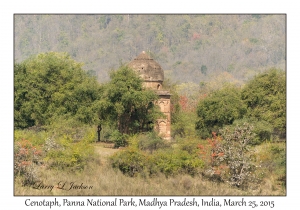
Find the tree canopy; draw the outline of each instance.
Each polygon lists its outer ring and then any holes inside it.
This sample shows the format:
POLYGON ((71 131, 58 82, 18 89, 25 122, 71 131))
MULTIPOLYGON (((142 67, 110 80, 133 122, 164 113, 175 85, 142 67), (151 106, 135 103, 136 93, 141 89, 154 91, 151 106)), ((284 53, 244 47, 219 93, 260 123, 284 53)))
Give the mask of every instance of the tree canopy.
POLYGON ((49 15, 43 14, 14 14, 15 58, 21 61, 33 54, 50 51, 61 51, 68 52, 74 59, 85 62, 84 70, 93 70, 101 82, 109 81, 108 69, 118 68, 120 60, 128 62, 137 56, 141 51, 149 49, 153 58, 163 66, 172 80, 181 82, 193 82, 197 84, 202 81, 206 81, 225 71, 242 81, 252 76, 262 69, 266 69, 272 66, 279 68, 285 68, 286 14, 253 15, 249 14, 210 14, 206 15, 198 14, 168 14, 164 15, 152 14, 95 14, 91 15, 75 14, 53 14, 49 15))
POLYGON ((285 72, 278 69, 273 68, 263 73, 258 75, 246 84, 246 86, 244 87, 241 95, 242 99, 248 108, 248 117, 253 117, 259 120, 263 120, 273 125, 275 133, 279 134, 284 136, 286 131, 286 81, 285 72))
POLYGON ((215 90, 205 98, 199 102, 197 109, 198 120, 196 124, 196 129, 198 129, 202 137, 207 137, 212 131, 216 132, 225 125, 230 125, 234 122, 237 124, 244 122, 255 124, 255 131, 260 140, 264 140, 272 134, 279 135, 279 137, 285 137, 286 127, 286 90, 285 71, 272 68, 257 75, 242 88, 238 88, 233 86, 226 86, 219 90, 215 90))
POLYGON ((16 128, 25 128, 33 126, 38 126, 49 125, 57 116, 68 118, 72 117, 83 123, 92 123, 98 118, 94 109, 94 102, 100 98, 100 86, 95 77, 89 76, 82 68, 82 64, 75 61, 66 53, 48 52, 50 53, 42 53, 32 57, 20 63, 15 63, 14 68, 14 120, 16 128))
POLYGON ((119 130, 120 133, 124 134, 134 133, 142 131, 149 130, 153 127, 154 120, 158 117, 160 113, 154 103, 157 98, 157 96, 154 91, 144 89, 142 85, 142 80, 133 70, 126 66, 122 66, 117 70, 111 71, 110 75, 111 81, 104 85, 104 94, 102 98, 98 103, 99 111, 98 110, 99 117, 102 122, 108 122, 119 130))
POLYGON ((202 137, 208 137, 212 131, 217 132, 219 128, 220 128, 224 125, 228 125, 232 124, 234 120, 242 117, 246 112, 246 107, 240 97, 240 88, 230 85, 228 85, 223 88, 215 91, 199 102, 197 109, 198 120, 196 123, 196 129, 198 129, 202 137))

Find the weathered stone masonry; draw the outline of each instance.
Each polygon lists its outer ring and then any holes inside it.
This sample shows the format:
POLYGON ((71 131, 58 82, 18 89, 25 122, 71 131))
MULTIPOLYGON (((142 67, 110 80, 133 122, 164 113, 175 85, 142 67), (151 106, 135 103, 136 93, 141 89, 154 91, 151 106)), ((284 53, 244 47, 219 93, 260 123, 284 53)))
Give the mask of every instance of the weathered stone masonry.
POLYGON ((147 54, 144 51, 132 61, 127 65, 132 69, 137 72, 144 81, 143 86, 147 88, 154 90, 159 97, 158 101, 154 102, 160 107, 161 112, 167 117, 161 119, 157 119, 155 123, 155 129, 159 134, 161 136, 165 139, 170 140, 171 138, 171 117, 170 106, 171 108, 170 99, 171 95, 169 91, 163 90, 164 72, 160 65, 155 61, 147 54))

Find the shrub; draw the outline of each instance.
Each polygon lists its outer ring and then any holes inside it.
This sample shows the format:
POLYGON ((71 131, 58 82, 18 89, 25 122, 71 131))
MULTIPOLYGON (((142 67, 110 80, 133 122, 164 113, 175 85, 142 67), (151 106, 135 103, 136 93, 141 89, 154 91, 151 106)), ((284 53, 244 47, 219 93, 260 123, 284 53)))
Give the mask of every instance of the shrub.
POLYGON ((201 142, 203 142, 203 140, 200 140, 196 138, 190 137, 186 137, 188 138, 179 139, 177 140, 179 149, 185 151, 186 151, 190 154, 196 154, 198 152, 197 145, 201 142))
POLYGON ((110 158, 111 164, 113 168, 118 168, 122 173, 131 177, 137 176, 137 174, 145 173, 144 172, 147 166, 147 156, 143 153, 132 147, 129 147, 129 148, 123 151, 116 153, 110 158))
POLYGON ((156 132, 150 132, 146 133, 138 135, 138 148, 142 150, 150 151, 151 153, 156 150, 158 149, 167 147, 167 143, 160 137, 158 135, 156 132))
POLYGON ((69 170, 73 171, 77 170, 81 170, 85 167, 86 162, 93 158, 94 154, 93 148, 88 140, 89 139, 83 139, 78 142, 74 142, 69 136, 65 135, 60 137, 57 142, 52 142, 48 141, 44 149, 48 151, 44 160, 46 161, 49 167, 61 170, 69 170), (48 147, 51 142, 52 146, 48 147))
POLYGON ((41 160, 42 154, 43 156, 42 151, 41 149, 34 146, 27 140, 22 139, 24 140, 15 143, 14 150, 14 171, 15 179, 17 175, 22 177, 22 185, 31 185, 38 181, 38 176, 36 168, 36 164, 39 164, 41 160))
POLYGON ((125 147, 128 143, 126 139, 127 135, 125 134, 121 134, 118 130, 114 130, 111 134, 110 137, 110 139, 113 143, 114 141, 114 147, 117 148, 121 147, 125 147))
MULTIPOLYGON (((280 185, 285 186, 286 184, 286 144, 282 142, 278 143, 272 143, 268 142, 259 146, 258 149, 261 151, 257 154, 257 158, 261 165, 262 169, 263 168, 265 173, 266 171, 270 174, 274 174, 275 180, 276 178, 280 185)), ((278 185, 278 183, 275 184, 278 185)))
POLYGON ((241 126, 236 126, 233 130, 229 127, 225 127, 221 132, 221 136, 216 136, 214 133, 212 139, 209 139, 209 148, 199 144, 200 154, 210 158, 206 162, 208 163, 208 167, 206 171, 205 175, 211 178, 217 179, 221 181, 225 181, 234 186, 243 188, 247 188, 259 181, 255 173, 256 166, 254 163, 255 156, 253 151, 250 146, 251 141, 254 139, 253 127, 249 124, 246 123, 241 126), (208 155, 206 155, 206 151, 210 151, 208 155))
POLYGON ((198 173, 200 168, 202 168, 204 164, 203 161, 198 158, 197 158, 196 154, 191 154, 188 152, 183 150, 177 149, 170 149, 166 150, 160 150, 153 154, 153 159, 154 163, 158 170, 167 176, 179 174, 187 174, 194 175, 198 173))
POLYGON ((172 176, 178 174, 187 174, 194 175, 198 173, 200 169, 204 165, 202 160, 197 157, 197 153, 190 154, 189 152, 178 149, 166 148, 153 151, 151 154, 144 151, 139 150, 137 145, 131 145, 126 149, 114 154, 111 158, 111 164, 114 168, 118 168, 123 173, 132 177, 139 174, 143 176, 153 176, 159 173, 162 173, 167 176, 172 176))
POLYGON ((87 125, 73 118, 66 118, 63 116, 58 116, 53 119, 53 121, 50 125, 44 126, 47 130, 49 135, 47 136, 51 136, 53 138, 59 138, 60 136, 67 135, 75 142, 80 141, 85 138, 89 137, 89 142, 94 142, 96 139, 96 129, 92 126, 87 125))
POLYGON ((41 146, 46 142, 44 141, 48 138, 49 134, 47 131, 39 131, 39 132, 32 130, 27 129, 21 130, 17 129, 19 130, 14 130, 14 141, 15 143, 23 141, 25 139, 29 142, 34 146, 41 146))
POLYGON ((242 118, 244 119, 239 119, 234 121, 232 127, 233 130, 236 126, 242 125, 245 123, 249 123, 252 127, 253 125, 253 132, 256 134, 250 144, 255 145, 261 144, 262 142, 267 140, 271 140, 272 136, 273 130, 274 129, 272 125, 266 121, 262 120, 258 120, 254 118, 242 118))

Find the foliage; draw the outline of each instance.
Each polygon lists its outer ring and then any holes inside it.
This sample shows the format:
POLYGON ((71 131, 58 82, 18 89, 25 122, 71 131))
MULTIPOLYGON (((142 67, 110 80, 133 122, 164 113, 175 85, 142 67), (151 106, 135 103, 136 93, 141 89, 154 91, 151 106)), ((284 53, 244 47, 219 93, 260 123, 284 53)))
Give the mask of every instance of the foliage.
MULTIPOLYGON (((197 150, 189 151, 179 148, 172 148, 167 146, 166 143, 161 142, 157 137, 152 140, 148 139, 155 134, 151 134, 145 135, 137 135, 130 138, 129 143, 129 147, 124 149, 121 151, 116 153, 110 158, 112 167, 117 168, 127 175, 132 176, 142 175, 144 177, 152 177, 157 175, 161 173, 168 177, 169 176, 173 176, 179 174, 185 174, 194 175, 198 173, 203 166, 203 161, 197 158, 197 150), (147 145, 146 143, 146 138, 150 141, 147 145)), ((196 148, 195 144, 193 148, 196 148)))
POLYGON ((36 169, 36 165, 41 163, 41 160, 43 156, 43 151, 38 147, 32 145, 30 141, 23 139, 19 141, 14 145, 14 176, 21 176, 22 178, 22 185, 31 185, 37 181, 38 181, 38 174, 36 169))
POLYGON ((48 167, 60 170, 79 171, 83 169, 87 162, 94 158, 95 155, 93 146, 90 144, 95 141, 95 130, 91 127, 89 128, 85 128, 85 130, 78 139, 72 138, 73 135, 69 134, 54 135, 46 139, 44 146, 44 150, 46 151, 46 155, 44 160, 48 167))
POLYGON ((153 102, 158 98, 154 91, 142 89, 142 81, 134 71, 126 66, 122 66, 116 71, 112 71, 110 75, 112 80, 104 86, 104 94, 102 100, 99 101, 97 105, 99 108, 98 114, 101 121, 109 121, 113 127, 117 128, 121 134, 126 134, 135 133, 152 129, 154 120, 161 114, 153 102))
POLYGON ((127 149, 122 151, 115 154, 110 158, 112 167, 114 168, 118 168, 124 174, 132 177, 135 176, 140 173, 144 173, 144 172, 146 168, 148 163, 146 154, 143 153, 132 147, 130 147, 127 149))
POLYGON ((114 147, 116 148, 123 147, 127 146, 126 134, 121 134, 118 130, 114 130, 110 135, 110 141, 114 142, 114 147))
POLYGON ((46 156, 44 159, 48 166, 48 167, 60 170, 79 171, 83 169, 86 164, 86 162, 93 158, 94 152, 93 148, 87 140, 83 140, 78 142, 74 142, 69 136, 61 136, 57 141, 53 146, 49 148, 48 144, 50 144, 49 139, 46 143, 47 152, 46 156))
POLYGON ((286 126, 286 83, 285 72, 277 69, 272 68, 272 69, 258 75, 253 79, 247 83, 243 90, 241 95, 244 102, 248 106, 248 111, 247 116, 256 118, 261 121, 265 121, 273 125, 275 133, 285 138, 286 126))
MULTIPOLYGON (((50 123, 52 124, 44 126, 43 126, 46 130, 49 136, 56 138, 61 137, 59 136, 67 135, 75 142, 81 141, 83 139, 88 137, 85 135, 89 135, 89 141, 93 143, 96 139, 96 134, 95 130, 96 130, 93 126, 85 124, 73 118, 67 118, 63 116, 58 116, 56 121, 50 123)), ((37 135, 38 133, 34 134, 37 135)))
POLYGON ((137 136, 138 140, 138 147, 140 150, 144 150, 152 152, 158 149, 167 147, 167 143, 155 132, 146 132, 148 133, 144 133, 137 136))
POLYGON ((75 127, 75 128, 67 127, 71 125, 62 124, 62 130, 68 130, 70 133, 61 133, 54 130, 41 131, 23 130, 15 130, 15 139, 14 137, 15 145, 15 176, 26 177, 30 177, 28 173, 32 173, 37 174, 41 167, 51 168, 59 170, 72 171, 79 171, 83 169, 88 161, 95 159, 94 147, 90 144, 96 140, 95 131, 93 127, 82 127, 81 134, 80 131, 77 135, 73 134, 80 129, 75 127))
POLYGON ((256 134, 254 138, 250 143, 252 145, 256 145, 260 144, 265 141, 271 140, 272 139, 273 127, 271 124, 263 120, 258 120, 254 118, 244 118, 242 119, 238 119, 234 121, 231 127, 233 128, 237 126, 242 125, 245 123, 247 123, 253 126, 253 133, 256 134))
POLYGON ((199 146, 200 152, 200 157, 205 158, 208 165, 205 175, 216 180, 225 181, 234 186, 244 188, 253 187, 259 180, 255 173, 256 167, 254 163, 255 159, 254 152, 250 146, 251 141, 253 141, 255 135, 252 131, 253 127, 246 123, 240 126, 236 126, 233 130, 226 126, 221 132, 221 136, 217 136, 214 132, 213 134, 213 138, 208 140, 210 146, 206 147, 200 144, 199 146))
POLYGON ((37 132, 33 130, 26 129, 20 130, 21 129, 17 129, 15 130, 14 131, 14 143, 16 144, 19 142, 24 140, 25 139, 29 141, 30 139, 30 143, 34 146, 38 146, 37 147, 44 145, 46 137, 47 139, 49 135, 50 134, 46 131, 41 131, 37 132))
POLYGON ((32 57, 20 63, 16 63, 14 67, 14 123, 15 128, 25 128, 33 126, 39 126, 48 125, 55 121, 59 117, 63 116, 66 118, 74 118, 84 123, 91 123, 95 122, 96 118, 95 112, 93 104, 100 96, 100 88, 95 78, 87 75, 82 69, 82 64, 74 61, 68 54, 64 53, 49 52, 40 54, 32 57))
POLYGON ((183 111, 179 112, 177 121, 172 125, 172 133, 171 131, 172 136, 174 139, 179 138, 186 138, 192 136, 196 136, 197 133, 195 131, 195 123, 197 119, 196 113, 194 112, 181 112, 183 111))
POLYGON ((176 142, 175 147, 177 146, 180 150, 185 151, 186 151, 190 154, 198 154, 198 145, 204 143, 202 142, 206 142, 206 140, 202 140, 197 137, 189 136, 188 137, 182 138, 177 139, 176 142))
POLYGON ((178 174, 185 174, 194 175, 200 172, 200 169, 204 166, 203 161, 197 158, 197 154, 195 153, 190 154, 189 152, 185 150, 175 149, 169 149, 165 150, 160 150, 153 154, 153 162, 158 171, 168 176, 166 177, 171 176, 178 174))
POLYGON ((246 112, 246 108, 243 102, 240 98, 240 89, 231 85, 227 85, 221 89, 213 92, 205 98, 199 102, 197 109, 198 120, 196 123, 196 128, 199 132, 201 137, 204 138, 208 137, 210 132, 217 132, 221 127, 225 125, 229 125, 233 123, 235 119, 241 118, 246 112))
POLYGON ((267 143, 262 144, 257 148, 259 152, 257 152, 257 159, 260 163, 261 167, 261 169, 264 169, 261 175, 262 178, 266 178, 271 174, 275 177, 276 183, 274 183, 274 185, 278 185, 278 184, 285 187, 286 185, 286 144, 285 142, 275 143, 265 142, 267 143))
POLYGON ((120 14, 116 15, 110 14, 77 15, 73 14, 64 15, 56 14, 47 15, 43 14, 16 14, 14 18, 15 44, 15 59, 21 61, 34 54, 51 51, 62 51, 67 52, 75 59, 86 63, 84 69, 89 70, 95 70, 100 82, 109 81, 107 70, 118 67, 120 60, 128 62, 134 58, 141 52, 148 49, 154 54, 154 58, 166 69, 170 69, 170 76, 174 81, 185 82, 193 82, 197 84, 201 81, 207 81, 211 76, 227 70, 230 65, 235 64, 231 72, 235 77, 242 81, 260 70, 273 66, 280 68, 285 68, 286 18, 285 14, 261 15, 259 19, 249 14, 217 14, 210 14, 206 15, 198 14, 153 15, 149 14, 120 14), (181 61, 180 65, 174 65, 177 61, 181 61))

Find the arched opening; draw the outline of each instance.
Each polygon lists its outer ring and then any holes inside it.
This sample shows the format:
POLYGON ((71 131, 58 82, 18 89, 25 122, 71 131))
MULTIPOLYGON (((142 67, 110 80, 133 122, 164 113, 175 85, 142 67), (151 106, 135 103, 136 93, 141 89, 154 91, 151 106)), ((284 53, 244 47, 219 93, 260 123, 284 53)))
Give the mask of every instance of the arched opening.
POLYGON ((160 90, 161 86, 159 83, 157 86, 157 90, 160 90))

